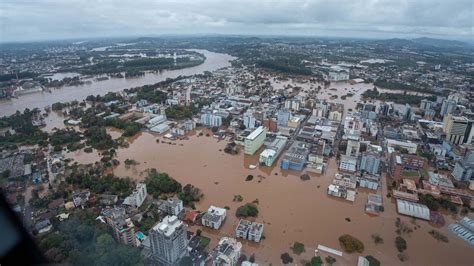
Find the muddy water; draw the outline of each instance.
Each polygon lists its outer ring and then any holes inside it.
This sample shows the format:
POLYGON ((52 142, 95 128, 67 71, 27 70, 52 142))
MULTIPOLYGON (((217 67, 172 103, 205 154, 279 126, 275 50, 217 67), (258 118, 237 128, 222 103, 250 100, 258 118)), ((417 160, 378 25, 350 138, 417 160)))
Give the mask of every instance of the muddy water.
POLYGON ((43 108, 56 102, 66 102, 74 100, 80 100, 84 99, 89 95, 105 94, 108 92, 115 92, 130 88, 156 83, 164 80, 168 78, 174 78, 180 75, 191 75, 203 73, 205 71, 213 71, 223 67, 230 66, 230 62, 233 58, 232 56, 225 54, 210 52, 206 50, 194 50, 205 55, 206 59, 203 64, 193 67, 176 70, 163 71, 159 73, 148 73, 141 77, 130 79, 110 79, 102 81, 93 81, 89 84, 65 87, 58 89, 52 90, 51 93, 45 92, 22 95, 18 98, 4 101, 0 101, 0 116, 10 115, 19 110, 23 111, 26 107, 32 109, 36 107, 43 108))
MULTIPOLYGON (((373 255, 386 265, 400 264, 394 242, 396 229, 394 223, 397 216, 395 204, 384 198, 385 212, 379 217, 370 217, 364 213, 364 206, 367 199, 367 192, 360 191, 354 204, 326 196, 326 188, 336 172, 335 162, 330 159, 328 172, 321 176, 314 176, 308 181, 301 181, 299 177, 300 173, 280 171, 277 163, 273 168, 266 168, 252 170, 248 169, 248 165, 257 161, 257 156, 229 155, 223 152, 226 142, 209 137, 193 135, 187 140, 173 141, 176 145, 156 143, 157 136, 144 132, 139 138, 135 139, 128 149, 118 149, 118 159, 123 163, 113 171, 117 176, 129 176, 137 180, 144 180, 143 170, 154 167, 160 171, 168 173, 184 184, 190 183, 202 189, 205 196, 197 205, 197 209, 204 211, 212 204, 219 206, 229 206, 230 210, 223 227, 218 231, 205 229, 204 233, 212 238, 211 247, 216 246, 218 237, 234 235, 234 229, 238 221, 234 215, 235 211, 241 204, 258 200, 259 204, 259 214, 257 221, 265 223, 265 240, 259 244, 244 241, 244 253, 248 255, 255 253, 258 263, 279 265, 281 252, 291 252, 288 247, 295 241, 303 242, 307 251, 300 256, 292 255, 297 263, 312 256, 316 247, 320 244, 339 249, 338 237, 347 232, 362 240, 366 247, 363 255, 373 255), (136 159, 140 164, 129 169, 125 169, 123 162, 126 158, 136 159), (378 234, 385 240, 384 244, 375 245, 371 239, 373 232, 378 234), (233 202, 234 195, 242 195, 244 199, 243 203, 233 202), (246 183, 245 177, 250 173, 256 178, 246 183), (350 217, 351 223, 344 219, 350 217)), ((422 227, 404 238, 408 240, 408 265, 452 265, 454 257, 457 265, 472 265, 474 255, 470 246, 449 233, 446 227, 440 229, 449 239, 449 244, 436 242, 427 232, 433 228, 427 223, 422 221, 415 221, 422 227)), ((355 265, 358 254, 344 254, 343 258, 337 257, 338 262, 345 265, 355 265)), ((401 217, 404 222, 411 223, 411 218, 401 217)), ((378 191, 384 195, 387 191, 378 191)))

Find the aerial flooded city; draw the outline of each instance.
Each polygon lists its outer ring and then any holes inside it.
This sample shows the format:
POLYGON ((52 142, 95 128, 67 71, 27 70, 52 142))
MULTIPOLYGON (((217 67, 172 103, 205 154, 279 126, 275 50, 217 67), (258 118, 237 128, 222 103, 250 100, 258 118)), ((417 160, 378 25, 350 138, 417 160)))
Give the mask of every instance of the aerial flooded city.
POLYGON ((5 246, 0 248, 1 264, 128 265, 309 265, 474 265, 474 46, 469 42, 428 38, 339 38, 221 35, 149 37, 77 38, 54 41, 22 42, 0 42, 0 185, 5 246))

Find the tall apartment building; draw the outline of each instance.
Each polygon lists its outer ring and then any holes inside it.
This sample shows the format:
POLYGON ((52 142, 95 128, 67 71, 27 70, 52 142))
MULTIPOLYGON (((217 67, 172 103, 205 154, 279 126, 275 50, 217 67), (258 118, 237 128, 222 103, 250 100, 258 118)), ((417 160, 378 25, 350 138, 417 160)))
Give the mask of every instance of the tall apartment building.
POLYGON ((170 197, 162 202, 160 209, 169 215, 174 216, 178 216, 183 210, 183 201, 176 197, 170 197))
POLYGON ((440 114, 443 118, 446 114, 450 114, 454 112, 456 108, 457 102, 454 100, 449 100, 444 99, 442 104, 440 112, 440 114))
POLYGON ((277 125, 280 126, 286 127, 290 118, 291 114, 287 109, 280 109, 277 115, 277 125))
POLYGON ((221 116, 210 113, 206 113, 201 115, 201 124, 211 127, 220 127, 222 124, 222 118, 221 116))
POLYGON ((289 99, 285 101, 285 108, 288 109, 292 110, 297 111, 300 109, 300 105, 301 105, 299 100, 295 99, 289 99))
POLYGON ((245 138, 244 144, 244 150, 245 154, 253 155, 263 144, 266 137, 266 128, 262 126, 260 126, 251 133, 245 138))
POLYGON ((253 129, 255 128, 256 120, 252 113, 252 112, 247 111, 243 116, 243 120, 244 126, 248 129, 253 129))
POLYGON ((145 183, 138 183, 135 190, 133 191, 131 195, 126 198, 125 199, 123 203, 123 204, 135 207, 136 208, 140 207, 143 203, 147 196, 147 192, 146 185, 145 183))
POLYGON ((360 143, 358 140, 354 140, 350 139, 349 141, 348 139, 346 150, 346 154, 347 156, 358 157, 360 148, 360 143))
POLYGON ((188 244, 186 225, 175 216, 166 216, 163 220, 151 229, 149 234, 153 259, 164 265, 177 265, 180 259, 188 254, 187 248, 188 244))
POLYGON ((367 152, 361 155, 360 165, 359 169, 375 175, 379 174, 380 170, 380 157, 379 153, 373 152, 367 152))
POLYGON ((446 139, 450 142, 457 145, 464 143, 471 143, 473 136, 474 132, 473 125, 474 121, 467 118, 463 116, 454 116, 451 114, 447 114, 444 118, 443 130, 446 134, 446 139))
POLYGON ((114 235, 115 239, 120 242, 126 244, 137 246, 139 245, 139 242, 135 235, 135 226, 131 220, 131 219, 127 217, 125 209, 121 207, 117 207, 115 208, 109 208, 102 211, 102 215, 105 219, 106 223, 112 228, 114 235))

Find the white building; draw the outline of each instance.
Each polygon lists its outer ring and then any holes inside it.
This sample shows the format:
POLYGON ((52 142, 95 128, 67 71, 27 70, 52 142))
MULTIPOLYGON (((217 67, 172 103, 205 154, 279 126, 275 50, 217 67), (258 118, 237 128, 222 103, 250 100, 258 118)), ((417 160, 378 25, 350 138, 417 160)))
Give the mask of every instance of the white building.
POLYGON ((123 203, 123 204, 135 207, 136 208, 140 207, 143 203, 147 196, 147 192, 146 185, 145 183, 138 183, 135 190, 133 191, 131 195, 126 198, 125 199, 123 203))
POLYGON ((210 206, 206 214, 203 215, 202 220, 202 224, 207 227, 215 229, 219 229, 221 226, 226 217, 226 209, 214 206, 210 206))
POLYGON ((266 128, 262 126, 260 126, 251 133, 245 138, 245 142, 244 149, 245 154, 253 155, 263 144, 266 137, 266 128))
POLYGON ((179 261, 182 258, 188 254, 187 245, 188 247, 187 232, 187 226, 175 216, 166 216, 163 221, 154 226, 150 231, 150 239, 152 255, 155 260, 165 265, 176 265, 179 261))
POLYGON ((212 262, 212 266, 236 266, 240 257, 242 248, 242 244, 233 238, 226 237, 222 237, 219 241, 218 245, 211 251, 210 255, 212 262))
POLYGON ((357 158, 355 157, 345 155, 341 155, 341 157, 339 169, 344 171, 351 172, 355 172, 357 168, 357 158))
POLYGON ((256 120, 252 113, 252 112, 247 111, 244 115, 243 117, 243 121, 244 125, 247 129, 253 129, 255 128, 256 120))
POLYGON ((248 221, 249 220, 240 219, 240 220, 235 232, 237 237, 238 237, 256 242, 260 242, 261 238, 263 234, 264 225, 260 223, 248 221))
POLYGON ((169 215, 177 216, 182 212, 183 208, 183 201, 179 199, 176 197, 172 197, 162 202, 162 204, 160 208, 161 209, 169 215))
POLYGON ((211 127, 220 127, 222 124, 222 118, 221 116, 209 113, 206 113, 201 115, 201 124, 211 127))

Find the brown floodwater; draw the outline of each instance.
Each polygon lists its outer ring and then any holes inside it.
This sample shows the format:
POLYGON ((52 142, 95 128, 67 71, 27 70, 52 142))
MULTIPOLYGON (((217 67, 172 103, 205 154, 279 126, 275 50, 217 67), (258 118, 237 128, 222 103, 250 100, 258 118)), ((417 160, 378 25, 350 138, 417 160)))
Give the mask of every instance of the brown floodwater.
POLYGON ((77 86, 69 86, 58 89, 54 89, 50 92, 43 92, 26 94, 14 99, 0 101, 0 117, 6 115, 10 115, 14 113, 18 110, 22 111, 26 108, 32 109, 36 107, 43 108, 56 102, 67 102, 75 100, 83 100, 89 95, 105 94, 109 92, 115 92, 130 88, 156 83, 171 78, 175 78, 181 75, 191 75, 203 73, 205 71, 213 71, 221 68, 230 66, 230 60, 234 60, 232 56, 225 54, 212 52, 205 50, 193 50, 205 55, 206 59, 203 64, 193 67, 176 70, 167 70, 157 73, 148 72, 143 76, 137 78, 125 79, 119 79, 113 78, 102 81, 91 80, 91 83, 77 86))
MULTIPOLYGON (((399 217, 412 226, 413 219, 397 215, 395 204, 384 197, 385 212, 376 218, 365 214, 364 209, 368 194, 368 190, 360 190, 354 203, 336 199, 326 195, 326 189, 336 173, 335 161, 331 159, 326 173, 322 175, 313 175, 310 181, 301 181, 299 177, 302 173, 291 171, 281 171, 276 162, 272 168, 262 167, 252 170, 247 165, 257 163, 258 155, 248 156, 241 153, 237 155, 229 155, 223 152, 226 142, 210 137, 194 135, 185 140, 170 141, 177 144, 156 143, 156 139, 163 139, 150 133, 142 133, 140 137, 134 139, 129 148, 117 150, 117 157, 122 163, 114 170, 114 174, 122 177, 129 176, 138 181, 144 179, 143 171, 149 168, 155 168, 159 171, 168 173, 184 185, 190 183, 200 188, 205 196, 196 206, 198 210, 205 211, 210 205, 229 206, 228 216, 223 226, 219 231, 207 229, 203 232, 212 239, 210 247, 216 246, 219 236, 233 236, 238 220, 233 213, 242 204, 258 200, 259 214, 256 220, 265 224, 265 239, 259 244, 242 240, 245 254, 250 255, 255 252, 257 262, 264 264, 272 263, 277 265, 281 264, 280 255, 285 252, 291 253, 296 262, 313 257, 315 248, 320 244, 339 249, 338 237, 346 232, 364 241, 365 251, 360 255, 372 255, 377 258, 385 265, 400 264, 394 242, 396 236, 395 219, 399 217), (303 242, 307 251, 299 256, 293 255, 289 248, 294 241, 303 242), (128 158, 138 161, 139 165, 126 169, 122 162, 128 158), (384 244, 375 245, 370 236, 376 233, 384 239, 384 244), (233 202, 234 195, 243 195, 243 202, 233 202), (254 175, 253 181, 244 181, 248 174, 254 175), (345 218, 350 218, 350 223, 345 218)), ((471 246, 453 235, 447 230, 447 226, 437 229, 449 237, 449 244, 436 241, 427 232, 434 228, 426 222, 417 220, 415 224, 422 226, 409 235, 404 236, 408 243, 408 265, 454 265, 472 265, 474 257, 471 246)), ((355 265, 358 254, 345 254, 337 259, 342 265, 355 265)), ((382 192, 379 188, 378 194, 386 195, 385 185, 382 192)), ((448 223, 453 220, 449 217, 445 217, 448 223)), ((75 158, 81 160, 81 154, 75 158)), ((322 252, 322 256, 329 255, 322 252)))

